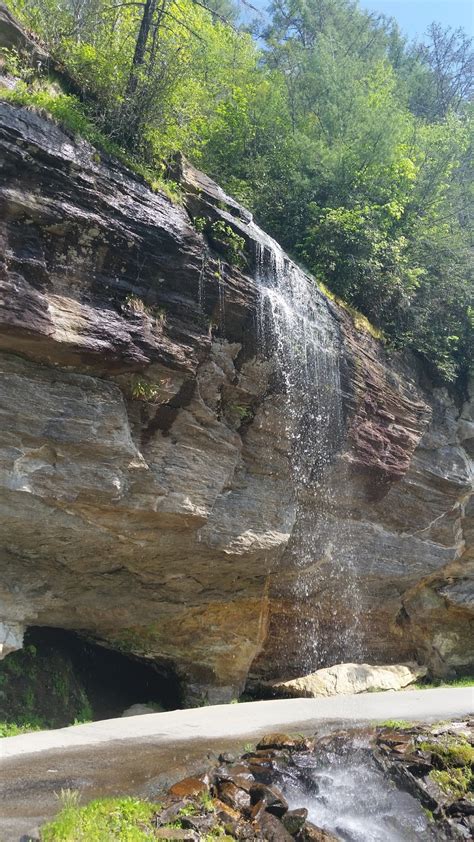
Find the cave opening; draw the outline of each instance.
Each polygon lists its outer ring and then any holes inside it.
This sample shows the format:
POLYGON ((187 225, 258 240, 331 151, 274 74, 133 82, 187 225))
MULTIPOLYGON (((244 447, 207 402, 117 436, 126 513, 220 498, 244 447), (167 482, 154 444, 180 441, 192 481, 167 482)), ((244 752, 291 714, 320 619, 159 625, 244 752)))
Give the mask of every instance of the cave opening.
POLYGON ((156 710, 170 710, 182 707, 182 687, 176 672, 168 665, 118 652, 87 640, 77 633, 58 628, 29 627, 25 635, 23 649, 7 656, 0 664, 0 719, 12 722, 31 722, 39 727, 60 727, 77 722, 118 717, 127 709, 136 704, 145 704, 156 710))

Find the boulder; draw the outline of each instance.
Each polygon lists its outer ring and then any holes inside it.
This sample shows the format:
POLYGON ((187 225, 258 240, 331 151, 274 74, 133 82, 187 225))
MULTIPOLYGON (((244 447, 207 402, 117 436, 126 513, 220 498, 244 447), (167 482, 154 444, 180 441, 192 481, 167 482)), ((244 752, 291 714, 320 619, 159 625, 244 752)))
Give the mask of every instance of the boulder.
POLYGON ((188 777, 172 785, 169 790, 169 795, 173 797, 181 799, 200 795, 209 791, 209 786, 206 779, 195 777, 188 777))
POLYGON ((425 675, 428 670, 424 667, 412 663, 395 665, 377 666, 372 666, 368 664, 338 664, 328 668, 321 669, 303 677, 281 682, 274 682, 270 685, 275 692, 284 696, 313 698, 312 697, 356 694, 370 691, 402 689, 425 675))
POLYGON ((280 818, 288 811, 288 804, 282 793, 275 786, 268 786, 261 783, 257 783, 251 786, 250 791, 251 804, 255 805, 263 803, 267 811, 280 818))
POLYGON ((137 703, 132 705, 123 711, 122 717, 136 716, 155 713, 160 712, 162 709, 152 704, 137 703))
POLYGON ((260 827, 263 839, 268 840, 270 842, 292 842, 293 838, 288 832, 280 820, 275 816, 265 811, 258 817, 258 824, 260 827))
POLYGON ((296 836, 298 832, 302 829, 307 819, 308 811, 306 808, 297 808, 299 809, 290 810, 286 812, 282 819, 282 822, 285 828, 292 836, 296 836))
POLYGON ((297 838, 300 842, 338 842, 338 837, 337 837, 321 828, 308 821, 307 821, 298 835, 297 838))

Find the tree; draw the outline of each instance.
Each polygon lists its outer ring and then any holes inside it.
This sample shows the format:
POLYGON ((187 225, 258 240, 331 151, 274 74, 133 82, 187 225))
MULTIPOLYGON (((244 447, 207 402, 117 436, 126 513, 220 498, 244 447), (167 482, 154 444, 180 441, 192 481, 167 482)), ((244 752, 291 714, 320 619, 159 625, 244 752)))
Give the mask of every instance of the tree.
POLYGON ((450 110, 459 111, 463 104, 472 100, 474 88, 474 59, 473 40, 460 29, 443 28, 440 24, 434 23, 428 28, 426 42, 416 47, 414 53, 419 62, 417 77, 411 99, 411 106, 415 113, 430 120, 439 120, 445 118, 450 110))

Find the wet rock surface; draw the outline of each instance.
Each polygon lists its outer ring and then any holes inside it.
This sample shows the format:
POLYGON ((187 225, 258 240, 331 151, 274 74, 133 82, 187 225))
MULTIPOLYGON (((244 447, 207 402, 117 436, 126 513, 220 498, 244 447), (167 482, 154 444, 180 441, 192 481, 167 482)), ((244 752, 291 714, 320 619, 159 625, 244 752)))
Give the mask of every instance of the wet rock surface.
POLYGON ((399 786, 412 794, 426 809, 437 829, 437 839, 472 839, 474 832, 474 719, 464 722, 438 724, 430 728, 381 729, 376 737, 374 755, 381 767, 399 786))
POLYGON ((459 840, 472 838, 474 807, 473 765, 474 761, 474 730, 472 720, 432 726, 422 726, 391 723, 381 727, 337 732, 305 739, 282 734, 268 735, 253 749, 240 757, 210 761, 206 773, 176 782, 162 799, 163 807, 153 815, 152 824, 157 838, 180 839, 201 839, 215 836, 246 840, 314 842, 392 840, 426 840, 459 840), (344 802, 348 792, 340 776, 343 769, 352 780, 353 803, 344 802), (259 766, 265 752, 266 766, 259 766), (376 777, 379 791, 373 788, 376 777))

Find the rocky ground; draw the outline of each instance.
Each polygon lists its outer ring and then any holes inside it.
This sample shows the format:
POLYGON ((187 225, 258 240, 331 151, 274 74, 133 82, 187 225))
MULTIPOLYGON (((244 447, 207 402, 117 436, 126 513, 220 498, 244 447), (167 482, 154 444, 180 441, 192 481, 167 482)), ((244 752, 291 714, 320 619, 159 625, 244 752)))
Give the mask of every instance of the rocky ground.
MULTIPOLYGON (((225 753, 210 760, 208 770, 199 776, 185 778, 172 785, 159 805, 147 805, 147 819, 138 821, 139 840, 150 838, 192 842, 211 839, 268 840, 275 842, 323 842, 347 837, 335 835, 309 821, 306 807, 291 809, 283 792, 285 783, 299 775, 302 768, 310 769, 312 755, 316 763, 321 754, 343 758, 354 744, 364 744, 364 749, 390 782, 411 795, 422 805, 426 818, 422 839, 459 840, 472 838, 474 827, 474 720, 467 720, 428 726, 414 725, 394 722, 362 732, 355 729, 312 738, 279 734, 267 735, 241 756, 225 753)), ((81 809, 65 808, 57 820, 44 828, 40 839, 50 842, 72 842, 77 829, 85 826, 87 812, 100 811, 100 802, 81 809)), ((120 812, 131 808, 128 803, 112 808, 120 812)), ((300 779, 302 801, 304 796, 304 774, 300 779)), ((367 797, 362 786, 360 796, 367 797)))

